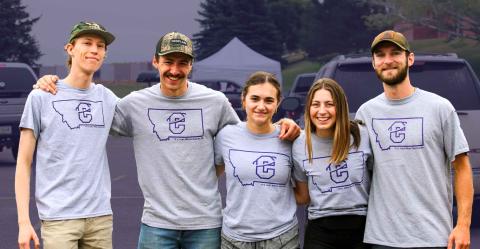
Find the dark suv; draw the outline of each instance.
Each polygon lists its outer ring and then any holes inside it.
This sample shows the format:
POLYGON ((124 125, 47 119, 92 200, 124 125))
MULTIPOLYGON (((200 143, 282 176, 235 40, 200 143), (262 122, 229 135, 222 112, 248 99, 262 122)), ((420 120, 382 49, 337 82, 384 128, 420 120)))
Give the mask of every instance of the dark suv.
MULTIPOLYGON (((410 68, 409 73, 412 85, 428 91, 433 92, 448 99, 456 109, 461 122, 462 128, 469 143, 471 150, 469 154, 473 170, 475 193, 476 198, 480 203, 480 132, 478 132, 478 124, 480 124, 480 83, 470 64, 465 60, 458 57, 454 54, 416 54, 414 65, 410 68)), ((352 118, 361 104, 383 92, 383 88, 372 67, 371 55, 345 56, 341 55, 334 58, 323 66, 316 75, 315 79, 327 77, 333 79, 343 86, 347 97, 352 118)), ((297 101, 287 98, 286 102, 297 106, 285 107, 290 110, 286 114, 296 114, 292 118, 303 124, 303 112, 305 97, 297 101)))
POLYGON ((19 132, 19 124, 26 100, 26 99, 37 79, 37 78, 32 69, 28 65, 21 63, 12 63, 0 62, 0 152, 5 148, 11 148, 14 158, 16 158, 18 152, 19 132))
POLYGON ((291 88, 288 93, 287 96, 292 97, 296 96, 301 97, 305 97, 310 87, 314 81, 316 76, 316 73, 304 73, 296 76, 291 88))

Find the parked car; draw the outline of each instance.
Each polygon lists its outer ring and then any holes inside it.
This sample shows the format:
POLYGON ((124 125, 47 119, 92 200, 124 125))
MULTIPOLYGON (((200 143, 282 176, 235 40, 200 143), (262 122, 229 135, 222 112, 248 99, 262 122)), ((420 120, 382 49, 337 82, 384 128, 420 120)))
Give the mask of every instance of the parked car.
POLYGON ((304 97, 306 96, 310 87, 314 81, 316 76, 316 73, 305 73, 297 75, 291 87, 286 96, 290 96, 291 97, 295 96, 304 97))
POLYGON ((0 62, 0 151, 6 148, 10 148, 15 159, 16 159, 18 151, 19 133, 19 124, 27 97, 32 89, 32 85, 38 80, 33 70, 28 65, 21 63, 0 62))
MULTIPOLYGON (((448 99, 456 109, 461 122, 462 128, 468 141, 471 150, 469 154, 474 176, 474 183, 476 203, 480 204, 480 133, 477 126, 480 122, 480 82, 472 68, 468 62, 454 54, 416 54, 414 64, 410 69, 409 73, 412 84, 417 87, 435 93, 448 99)), ((383 92, 383 88, 372 67, 370 55, 345 56, 341 55, 334 58, 323 66, 316 75, 316 79, 326 77, 331 78, 338 82, 344 89, 348 99, 351 117, 354 117, 355 113, 361 104, 383 92)), ((281 111, 291 118, 303 125, 303 111, 306 97, 298 97, 286 98, 281 105, 281 111)), ((472 220, 480 218, 480 212, 476 215, 472 220)))
POLYGON ((241 94, 243 87, 235 82, 228 80, 211 79, 213 80, 192 80, 195 82, 206 86, 212 89, 217 90, 224 93, 229 100, 240 119, 243 120, 245 115, 242 109, 241 94))

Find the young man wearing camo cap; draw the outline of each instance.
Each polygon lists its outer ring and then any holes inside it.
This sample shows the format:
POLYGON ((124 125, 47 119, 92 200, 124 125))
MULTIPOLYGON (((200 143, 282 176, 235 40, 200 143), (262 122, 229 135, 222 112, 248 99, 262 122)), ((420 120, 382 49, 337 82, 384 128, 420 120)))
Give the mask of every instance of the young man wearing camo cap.
POLYGON ((101 67, 106 54, 107 47, 116 38, 102 26, 93 22, 80 22, 73 27, 65 49, 69 58, 67 63, 69 70, 67 77, 59 81, 57 86, 60 91, 55 95, 39 90, 33 90, 28 96, 20 124, 21 131, 15 180, 15 184, 19 229, 18 243, 20 248, 30 248, 30 243, 33 239, 35 248, 39 248, 40 242, 29 218, 30 181, 33 155, 36 147, 36 179, 35 196, 40 220, 43 248, 48 249, 81 248, 112 248, 112 211, 110 203, 111 191, 110 176, 106 152, 106 144, 115 109, 117 98, 109 89, 92 82, 94 73, 101 67))
POLYGON ((470 242, 470 229, 473 195, 472 172, 468 155, 469 148, 454 107, 447 99, 413 86, 409 76, 409 68, 414 62, 414 56, 406 38, 399 32, 389 30, 381 33, 373 40, 371 47, 373 67, 384 88, 384 92, 361 106, 357 111, 356 118, 364 121, 369 131, 374 160, 372 183, 370 192, 364 242, 373 244, 373 249, 402 248, 445 248, 468 249, 470 242), (452 214, 453 191, 455 191, 458 217, 455 227, 453 227, 452 214), (453 189, 451 173, 453 169, 455 173, 453 189))
POLYGON ((221 219, 221 203, 218 189, 216 172, 213 161, 213 139, 216 133, 227 124, 233 124, 239 121, 227 98, 221 93, 190 81, 187 77, 191 71, 194 57, 192 42, 187 36, 177 32, 169 32, 159 40, 152 61, 153 66, 158 69, 160 80, 158 84, 129 94, 118 102, 112 130, 122 135, 132 136, 138 175, 138 180, 145 199, 138 248, 163 248, 210 249, 219 248, 221 219))

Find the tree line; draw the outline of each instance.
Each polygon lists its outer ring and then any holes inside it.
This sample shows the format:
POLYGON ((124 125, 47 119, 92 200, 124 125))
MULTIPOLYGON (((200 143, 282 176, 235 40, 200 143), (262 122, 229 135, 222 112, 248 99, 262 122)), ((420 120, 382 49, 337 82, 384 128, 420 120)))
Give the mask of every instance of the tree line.
MULTIPOLYGON (((314 58, 337 53, 346 53, 366 51, 373 36, 381 30, 392 28, 395 23, 402 22, 430 28, 448 34, 450 39, 463 38, 480 42, 480 0, 240 0, 205 0, 200 4, 199 17, 200 31, 193 35, 198 59, 202 59, 216 52, 230 41, 233 37, 237 37, 250 47, 268 57, 278 60, 285 54, 294 51, 304 51, 314 58)), ((32 27, 41 17, 31 18, 20 0, 1 0, 0 5, 0 61, 23 62, 33 66, 38 66, 36 62, 42 56, 37 42, 31 34, 32 27)))
POLYGON ((339 53, 349 53, 367 51, 372 37, 380 31, 393 28, 396 23, 401 22, 430 28, 448 34, 450 38, 463 38, 480 41, 480 0, 301 0, 205 0, 201 5, 199 22, 202 30, 193 36, 199 59, 205 58, 219 50, 235 36, 242 40, 246 45, 268 57, 281 61, 282 55, 292 51, 301 50, 307 52, 309 56, 314 58, 339 53))

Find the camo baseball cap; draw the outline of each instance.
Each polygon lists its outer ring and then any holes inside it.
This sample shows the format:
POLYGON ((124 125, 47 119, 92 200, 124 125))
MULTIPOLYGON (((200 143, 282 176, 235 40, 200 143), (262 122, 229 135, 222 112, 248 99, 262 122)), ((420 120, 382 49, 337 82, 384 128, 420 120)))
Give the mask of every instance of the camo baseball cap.
POLYGON ((179 52, 188 55, 193 59, 194 58, 192 41, 185 35, 181 33, 177 32, 171 32, 164 35, 158 42, 156 48, 156 54, 162 56, 170 53, 179 52))
POLYGON ((112 43, 115 39, 114 35, 107 31, 106 30, 103 26, 99 24, 94 22, 90 22, 82 21, 77 24, 72 28, 69 40, 70 44, 73 40, 81 35, 86 34, 95 34, 101 37, 105 40, 106 45, 108 45, 112 43))
POLYGON ((391 30, 387 30, 383 32, 376 36, 371 45, 371 52, 373 53, 377 46, 378 45, 382 42, 387 41, 395 44, 404 50, 411 52, 410 47, 408 42, 404 35, 399 32, 398 32, 391 30))

